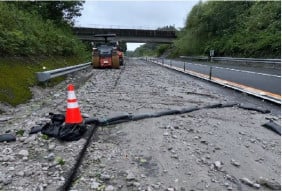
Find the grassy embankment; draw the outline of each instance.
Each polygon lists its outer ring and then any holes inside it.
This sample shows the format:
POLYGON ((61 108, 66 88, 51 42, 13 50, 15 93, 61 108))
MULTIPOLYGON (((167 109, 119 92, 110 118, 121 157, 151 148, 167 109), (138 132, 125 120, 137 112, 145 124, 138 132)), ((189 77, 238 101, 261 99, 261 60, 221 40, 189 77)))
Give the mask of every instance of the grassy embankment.
MULTIPOLYGON (((91 55, 86 50, 86 46, 75 37, 72 34, 70 26, 66 24, 57 24, 51 20, 45 19, 36 11, 32 12, 19 8, 19 4, 25 2, 0 2, 0 101, 14 106, 28 101, 33 96, 29 88, 37 84, 35 72, 43 71, 43 66, 45 66, 47 70, 73 65, 89 61, 91 55)), ((64 79, 60 77, 52 80, 51 86, 64 79)))
MULTIPOLYGON (((8 58, 0 58, 1 67, 0 70, 1 77, 0 84, 0 101, 15 106, 25 102, 32 98, 32 94, 29 88, 33 86, 38 84, 36 77, 36 72, 44 71, 43 67, 47 68, 44 70, 49 70, 68 66, 73 65, 87 61, 81 58, 75 57, 63 57, 37 58, 28 58, 18 57, 20 58, 13 57, 8 58)), ((53 86, 65 79, 63 77, 58 77, 51 80, 48 86, 53 86)))

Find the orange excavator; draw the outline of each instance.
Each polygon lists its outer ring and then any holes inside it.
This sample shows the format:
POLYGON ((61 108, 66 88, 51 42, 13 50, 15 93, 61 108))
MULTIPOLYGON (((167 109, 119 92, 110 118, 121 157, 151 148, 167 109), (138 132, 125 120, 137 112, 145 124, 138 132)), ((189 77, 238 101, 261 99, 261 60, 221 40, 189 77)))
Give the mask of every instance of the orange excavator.
POLYGON ((123 65, 123 53, 121 49, 119 48, 118 43, 114 42, 108 42, 108 38, 111 37, 116 37, 116 35, 114 34, 98 34, 93 37, 102 38, 100 37, 104 38, 104 43, 97 46, 94 46, 92 54, 92 64, 94 68, 116 68, 116 69, 120 68, 120 65, 123 65))

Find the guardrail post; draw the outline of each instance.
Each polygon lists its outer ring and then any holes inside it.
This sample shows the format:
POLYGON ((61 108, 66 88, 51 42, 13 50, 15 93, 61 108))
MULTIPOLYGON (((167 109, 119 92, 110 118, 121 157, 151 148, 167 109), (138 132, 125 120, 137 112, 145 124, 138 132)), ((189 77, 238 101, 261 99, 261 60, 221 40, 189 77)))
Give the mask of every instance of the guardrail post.
POLYGON ((162 59, 162 64, 164 64, 164 59, 162 59))
POLYGON ((170 66, 172 66, 172 60, 170 60, 170 66))
POLYGON ((183 70, 185 71, 186 65, 185 67, 185 62, 184 60, 183 70))
POLYGON ((209 80, 211 80, 212 76, 212 66, 210 66, 209 76, 209 80))

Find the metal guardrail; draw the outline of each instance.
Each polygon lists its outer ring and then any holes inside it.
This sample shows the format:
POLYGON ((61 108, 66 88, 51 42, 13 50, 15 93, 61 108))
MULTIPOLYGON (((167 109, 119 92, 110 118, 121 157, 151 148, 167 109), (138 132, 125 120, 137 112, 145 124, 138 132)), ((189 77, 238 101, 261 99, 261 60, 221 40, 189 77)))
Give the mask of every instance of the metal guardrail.
POLYGON ((86 63, 73 66, 52 70, 41 72, 36 72, 37 78, 39 82, 44 82, 52 78, 53 78, 67 74, 84 69, 90 66, 91 64, 91 62, 86 63))
POLYGON ((197 56, 180 56, 180 58, 184 59, 199 60, 216 61, 226 61, 239 62, 256 63, 274 64, 281 64, 281 59, 268 59, 250 58, 243 58, 225 57, 215 57, 197 56))
POLYGON ((207 60, 208 62, 209 58, 210 57, 202 56, 180 56, 180 58, 185 59, 198 60, 207 60))
POLYGON ((241 58, 225 57, 211 57, 211 61, 227 61, 244 62, 260 63, 279 64, 281 63, 281 59, 266 59, 250 58, 241 58))
MULTIPOLYGON (((191 71, 187 70, 187 67, 185 61, 183 64, 183 69, 181 68, 172 66, 171 60, 165 64, 164 59, 149 57, 145 57, 147 58, 140 58, 143 59, 145 61, 147 61, 155 63, 163 66, 169 68, 197 77, 201 79, 207 80, 214 83, 219 84, 225 87, 226 87, 242 92, 246 93, 265 100, 270 101, 277 104, 281 105, 281 99, 266 94, 262 92, 254 92, 247 89, 242 88, 235 85, 230 84, 230 86, 226 81, 222 82, 221 82, 217 80, 213 80, 212 78, 212 74, 213 70, 212 66, 209 66, 209 73, 210 74, 206 75, 199 73, 190 73, 194 71, 191 71)), ((214 67, 217 68, 219 67, 214 67)))

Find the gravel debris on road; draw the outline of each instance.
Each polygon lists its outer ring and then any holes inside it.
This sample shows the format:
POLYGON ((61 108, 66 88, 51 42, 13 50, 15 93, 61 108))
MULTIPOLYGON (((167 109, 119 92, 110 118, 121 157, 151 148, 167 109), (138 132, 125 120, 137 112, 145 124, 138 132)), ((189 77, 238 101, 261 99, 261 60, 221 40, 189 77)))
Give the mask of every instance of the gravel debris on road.
POLYGON ((90 144, 70 190, 167 190, 171 191, 178 190, 277 190, 281 189, 281 143, 280 136, 269 130, 262 127, 269 119, 273 119, 276 123, 281 124, 280 107, 228 89, 149 63, 135 59, 127 59, 125 65, 120 70, 96 69, 91 69, 70 75, 65 81, 51 88, 32 87, 34 97, 28 103, 20 105, 14 108, 0 103, 1 111, 5 111, 0 116, 0 134, 9 133, 13 134, 18 133, 16 142, 2 142, 0 150, 0 190, 56 190, 66 182, 66 174, 71 170, 79 153, 86 141, 85 137, 76 142, 63 142, 45 136, 40 133, 29 135, 31 127, 49 122, 48 113, 65 113, 67 94, 66 88, 68 83, 75 83, 75 90, 79 105, 84 117, 95 117, 102 118, 126 113, 133 114, 153 113, 170 109, 180 109, 184 107, 200 107, 218 103, 245 103, 262 108, 271 109, 272 113, 264 114, 235 107, 223 108, 204 109, 181 115, 173 115, 135 121, 114 125, 99 127, 95 137, 90 144))

